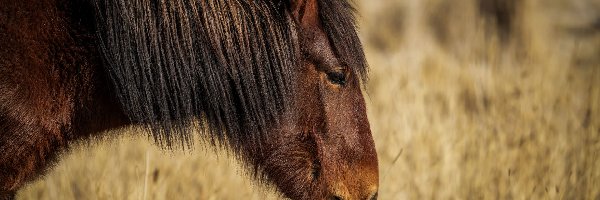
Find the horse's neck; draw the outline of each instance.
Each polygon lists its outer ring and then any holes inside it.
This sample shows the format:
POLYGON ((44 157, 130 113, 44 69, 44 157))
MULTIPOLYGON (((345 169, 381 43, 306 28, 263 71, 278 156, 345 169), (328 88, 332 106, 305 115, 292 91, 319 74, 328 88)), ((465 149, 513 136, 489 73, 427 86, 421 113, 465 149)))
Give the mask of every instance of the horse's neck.
POLYGON ((11 194, 28 181, 32 180, 46 169, 48 163, 55 159, 57 152, 63 150, 73 141, 127 124, 124 116, 117 103, 113 100, 97 51, 97 47, 89 44, 95 44, 94 34, 85 27, 92 27, 76 13, 68 13, 70 9, 54 0, 0 0, 0 126, 2 130, 0 136, 0 198, 7 194, 11 194))

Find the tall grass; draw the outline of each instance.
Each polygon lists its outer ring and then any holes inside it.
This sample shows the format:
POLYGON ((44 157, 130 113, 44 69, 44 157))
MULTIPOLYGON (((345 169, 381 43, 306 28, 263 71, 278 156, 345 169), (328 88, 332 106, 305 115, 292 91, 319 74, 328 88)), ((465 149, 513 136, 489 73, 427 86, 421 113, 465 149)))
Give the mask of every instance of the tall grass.
MULTIPOLYGON (((522 1, 515 19, 515 27, 508 40, 502 41, 481 16, 474 1, 454 1, 429 0, 397 2, 402 10, 389 10, 382 14, 380 8, 388 6, 386 1, 364 2, 366 34, 366 41, 395 40, 402 44, 391 50, 374 45, 369 46, 368 56, 372 69, 369 91, 370 97, 369 115, 380 156, 381 169, 392 168, 381 184, 380 196, 384 199, 508 199, 600 199, 600 162, 597 158, 600 150, 600 65, 597 54, 591 57, 581 56, 592 53, 579 51, 586 48, 597 52, 600 47, 598 34, 586 36, 571 33, 566 27, 578 27, 585 30, 586 24, 576 24, 585 19, 574 17, 573 22, 556 22, 569 12, 569 1, 522 1), (385 26, 381 31, 375 23, 393 15, 405 16, 398 29, 401 38, 383 39, 391 36, 385 26), (398 161, 393 163, 399 151, 403 152, 398 161), (577 62, 578 58, 591 62, 577 62)), ((570 12, 581 12, 575 9, 570 12)))

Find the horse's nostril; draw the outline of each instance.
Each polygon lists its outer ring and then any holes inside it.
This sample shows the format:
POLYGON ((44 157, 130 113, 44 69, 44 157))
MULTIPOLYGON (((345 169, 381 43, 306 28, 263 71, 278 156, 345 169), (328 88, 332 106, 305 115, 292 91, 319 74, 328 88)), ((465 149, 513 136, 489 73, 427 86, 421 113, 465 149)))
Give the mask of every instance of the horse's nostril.
POLYGON ((378 198, 378 192, 373 193, 370 197, 369 200, 377 200, 378 198))
POLYGON ((330 200, 343 200, 343 198, 339 196, 335 195, 331 197, 330 200))

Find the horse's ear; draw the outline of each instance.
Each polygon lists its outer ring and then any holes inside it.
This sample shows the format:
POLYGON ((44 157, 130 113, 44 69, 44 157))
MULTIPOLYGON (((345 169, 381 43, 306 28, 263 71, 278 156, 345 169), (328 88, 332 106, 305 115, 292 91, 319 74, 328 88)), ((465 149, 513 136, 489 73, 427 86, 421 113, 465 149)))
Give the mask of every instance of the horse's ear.
POLYGON ((290 10, 293 18, 297 24, 304 28, 309 28, 320 27, 319 12, 319 5, 318 0, 291 0, 290 5, 290 10))

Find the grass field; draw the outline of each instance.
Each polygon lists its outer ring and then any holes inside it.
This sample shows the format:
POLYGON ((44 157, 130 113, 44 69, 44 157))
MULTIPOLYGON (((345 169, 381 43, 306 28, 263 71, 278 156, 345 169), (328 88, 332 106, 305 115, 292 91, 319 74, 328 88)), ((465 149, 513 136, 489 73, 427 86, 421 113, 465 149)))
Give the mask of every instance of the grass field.
MULTIPOLYGON (((366 0, 359 3, 361 31, 371 69, 367 92, 368 112, 380 160, 380 199, 600 199, 600 2, 592 0, 520 0, 508 38, 500 36, 492 21, 482 18, 473 0, 366 0)), ((189 152, 170 152, 157 149, 143 136, 136 136, 132 130, 123 130, 116 136, 104 141, 81 145, 70 152, 43 178, 20 191, 17 199, 279 199, 272 190, 256 184, 247 178, 235 162, 222 153, 218 154, 198 144, 189 152)))

